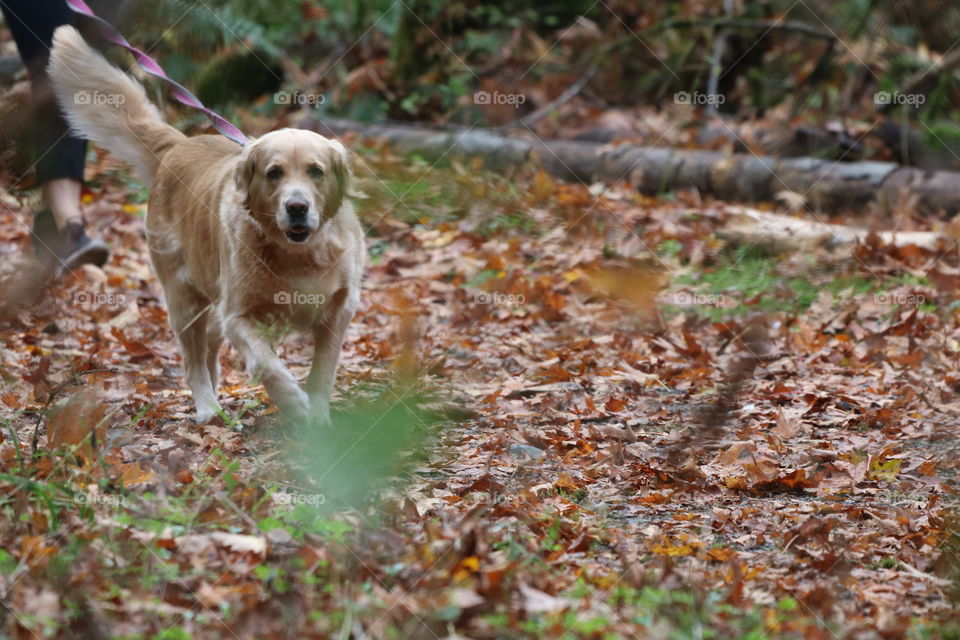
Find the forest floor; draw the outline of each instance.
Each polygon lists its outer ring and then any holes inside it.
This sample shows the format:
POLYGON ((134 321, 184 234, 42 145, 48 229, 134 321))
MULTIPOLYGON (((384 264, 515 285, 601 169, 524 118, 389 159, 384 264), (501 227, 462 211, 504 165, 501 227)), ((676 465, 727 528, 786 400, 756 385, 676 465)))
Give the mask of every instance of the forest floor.
MULTIPOLYGON (((684 192, 648 198, 624 186, 562 184, 531 168, 503 177, 448 159, 437 166, 353 142, 371 259, 361 306, 344 345, 332 431, 305 435, 282 425, 260 387, 249 381, 232 349, 222 352, 224 420, 194 425, 177 351, 142 239, 145 190, 102 155, 91 163, 87 213, 114 251, 104 270, 89 267, 56 281, 42 300, 0 327, 0 627, 9 638, 471 638, 946 637, 953 632, 960 564, 955 492, 960 451, 958 254, 864 244, 848 255, 815 252, 774 257, 724 245, 712 234, 727 216, 724 204, 684 192)), ((29 206, 8 191, 0 204, 0 275, 7 283, 25 273, 29 206)), ((309 362, 310 344, 293 335, 279 345, 284 359, 301 378, 309 362)))

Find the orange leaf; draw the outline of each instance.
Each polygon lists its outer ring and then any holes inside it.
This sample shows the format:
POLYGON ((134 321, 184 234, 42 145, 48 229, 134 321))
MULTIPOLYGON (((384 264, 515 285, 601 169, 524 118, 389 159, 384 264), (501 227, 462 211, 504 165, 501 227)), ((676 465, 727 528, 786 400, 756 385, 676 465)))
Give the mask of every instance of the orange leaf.
POLYGON ((48 424, 48 446, 53 449, 63 446, 85 445, 78 450, 78 454, 89 460, 93 458, 93 438, 102 443, 106 428, 106 406, 90 389, 84 389, 69 400, 64 407, 52 416, 48 424))
POLYGON ((627 404, 624 399, 616 397, 610 397, 605 404, 605 410, 612 412, 617 412, 622 411, 627 408, 627 404))
POLYGON ((588 275, 587 279, 591 287, 599 293, 614 298, 622 300, 639 310, 644 312, 652 310, 655 306, 655 299, 664 281, 663 275, 651 267, 632 266, 602 269, 588 275))
POLYGON ((672 499, 672 494, 666 494, 652 493, 634 500, 634 502, 642 504, 663 504, 668 502, 672 499))
POLYGON ((712 548, 707 550, 706 554, 709 559, 718 562, 725 562, 735 555, 734 550, 727 548, 712 548))
POLYGON ((650 549, 654 553, 674 557, 688 556, 693 554, 695 551, 695 547, 689 544, 677 545, 665 545, 657 543, 650 549))

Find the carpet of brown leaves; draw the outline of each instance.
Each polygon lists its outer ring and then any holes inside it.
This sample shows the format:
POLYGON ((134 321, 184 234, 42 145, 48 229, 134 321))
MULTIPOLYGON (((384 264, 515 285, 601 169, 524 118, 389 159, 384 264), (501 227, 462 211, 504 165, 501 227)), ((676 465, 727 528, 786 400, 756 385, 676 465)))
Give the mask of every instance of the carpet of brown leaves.
MULTIPOLYGON (((63 277, 0 328, 0 521, 0 620, 8 637, 296 637, 710 637, 681 630, 703 624, 719 637, 746 637, 753 627, 770 637, 900 637, 919 622, 941 620, 951 612, 958 546, 950 509, 955 504, 960 336, 954 299, 960 283, 956 249, 935 253, 868 245, 847 256, 783 256, 779 269, 819 284, 839 272, 899 286, 862 293, 823 289, 807 309, 772 312, 732 289, 716 300, 676 283, 672 272, 718 270, 725 248, 710 234, 724 219, 724 206, 689 195, 651 200, 628 191, 559 184, 532 169, 503 181, 469 164, 434 170, 375 149, 360 174, 368 199, 360 201, 373 256, 362 304, 344 348, 336 406, 354 406, 404 367, 402 346, 415 331, 418 387, 438 397, 445 418, 423 428, 429 440, 386 488, 362 504, 327 511, 309 527, 292 527, 282 495, 267 489, 287 482, 288 445, 260 388, 248 380, 235 353, 224 350, 223 406, 237 424, 194 425, 178 370, 179 356, 145 252, 139 209, 115 173, 99 165, 88 211, 114 252, 109 265, 63 277), (691 594, 692 610, 650 602, 664 592, 691 594), (744 310, 710 322, 696 307, 725 304, 744 310)), ((27 208, 8 195, 0 207, 0 248, 5 286, 26 272, 27 208)), ((298 376, 308 365, 309 345, 290 337, 280 350, 298 376)), ((388 391, 390 406, 412 404, 411 389, 388 391)), ((332 468, 330 473, 350 478, 351 468, 332 468)))

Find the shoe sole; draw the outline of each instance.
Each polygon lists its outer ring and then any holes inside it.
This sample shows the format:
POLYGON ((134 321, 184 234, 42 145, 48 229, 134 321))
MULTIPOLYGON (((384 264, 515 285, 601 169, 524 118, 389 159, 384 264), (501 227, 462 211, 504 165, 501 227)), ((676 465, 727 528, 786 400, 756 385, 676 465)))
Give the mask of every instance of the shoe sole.
POLYGON ((109 256, 109 251, 107 245, 102 241, 98 239, 92 239, 89 243, 63 259, 62 264, 59 264, 57 271, 58 275, 71 271, 85 264, 91 264, 98 267, 102 267, 106 262, 109 256))

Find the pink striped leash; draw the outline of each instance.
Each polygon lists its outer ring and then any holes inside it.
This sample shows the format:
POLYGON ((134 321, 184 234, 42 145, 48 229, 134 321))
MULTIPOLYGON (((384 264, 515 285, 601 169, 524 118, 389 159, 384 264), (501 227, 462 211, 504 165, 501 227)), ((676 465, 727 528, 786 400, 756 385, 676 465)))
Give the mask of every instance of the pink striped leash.
POLYGON ((203 112, 209 119, 216 130, 229 139, 243 146, 248 143, 248 139, 237 127, 215 112, 203 105, 201 101, 190 91, 168 76, 159 64, 145 53, 131 45, 110 23, 96 15, 83 0, 65 0, 69 8, 75 12, 93 19, 96 23, 105 39, 128 50, 134 57, 141 68, 164 81, 172 87, 171 92, 174 98, 180 103, 203 112))

